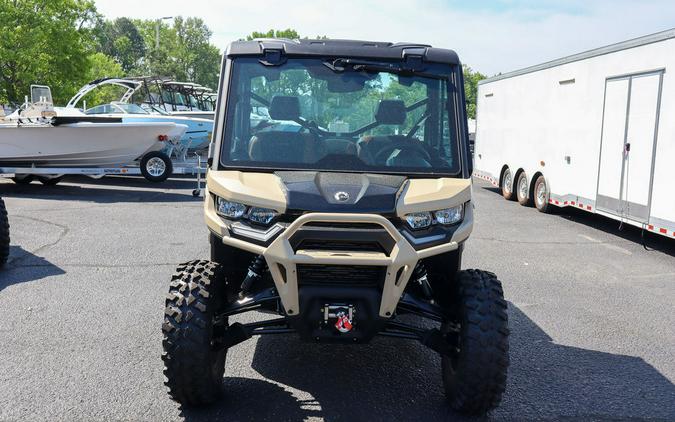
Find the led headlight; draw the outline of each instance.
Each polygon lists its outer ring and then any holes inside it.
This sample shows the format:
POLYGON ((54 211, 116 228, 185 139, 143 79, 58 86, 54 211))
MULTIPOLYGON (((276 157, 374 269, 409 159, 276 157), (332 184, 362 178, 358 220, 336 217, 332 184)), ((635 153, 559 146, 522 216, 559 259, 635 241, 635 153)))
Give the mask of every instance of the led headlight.
POLYGON ((247 216, 250 221, 255 223, 264 225, 268 225, 276 218, 278 214, 275 210, 264 208, 256 207, 252 207, 249 212, 247 216))
POLYGON ((445 225, 450 225, 455 224, 459 222, 463 219, 463 211, 464 209, 463 204, 458 206, 450 208, 439 210, 434 212, 435 218, 438 223, 445 225))
POLYGON ((416 212, 418 213, 413 213, 405 215, 405 219, 407 223, 413 230, 422 229, 429 227, 432 223, 432 217, 431 213, 427 212, 416 212))
POLYGON ((229 201, 219 197, 217 197, 216 203, 217 213, 225 217, 234 219, 241 218, 245 214, 247 207, 246 205, 240 203, 229 201))

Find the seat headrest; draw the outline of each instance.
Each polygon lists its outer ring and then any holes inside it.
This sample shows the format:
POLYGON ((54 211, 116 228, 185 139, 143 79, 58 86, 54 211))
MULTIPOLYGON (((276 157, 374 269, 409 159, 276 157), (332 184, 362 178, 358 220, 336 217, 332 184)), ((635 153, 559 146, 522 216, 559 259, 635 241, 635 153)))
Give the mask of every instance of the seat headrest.
POLYGON ((268 112, 271 118, 275 120, 297 120, 300 116, 300 105, 298 97, 292 96, 284 96, 276 95, 271 100, 268 112))
POLYGON ((380 124, 391 125, 399 125, 404 123, 406 119, 406 108, 404 102, 401 100, 381 100, 376 107, 375 116, 376 122, 380 124))

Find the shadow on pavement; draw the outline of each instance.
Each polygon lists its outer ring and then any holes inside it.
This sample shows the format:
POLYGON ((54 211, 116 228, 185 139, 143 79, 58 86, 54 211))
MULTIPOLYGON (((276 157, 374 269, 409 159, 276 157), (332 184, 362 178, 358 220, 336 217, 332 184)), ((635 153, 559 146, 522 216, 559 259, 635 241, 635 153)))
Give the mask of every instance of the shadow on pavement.
MULTIPOLYGON (((226 397, 221 403, 198 412, 184 412, 186 420, 221 418, 235 420, 297 420, 314 416, 328 420, 465 420, 449 409, 445 401, 440 376, 440 359, 436 354, 413 342, 378 339, 366 346, 317 345, 302 343, 294 337, 280 336, 264 336, 259 339, 251 366, 269 381, 240 378, 225 378, 226 397), (307 401, 299 401, 275 382, 309 394, 307 401)), ((499 419, 547 419, 568 418, 621 420, 638 418, 675 419, 675 386, 657 370, 640 358, 602 352, 555 344, 550 337, 518 308, 510 303, 511 361, 507 391, 501 405, 490 416, 499 419)))
POLYGON ((625 420, 646 419, 675 420, 675 385, 655 368, 641 358, 585 349, 557 344, 519 308, 510 303, 511 361, 507 393, 498 414, 521 415, 531 415, 540 419, 550 415, 576 417, 582 420, 597 419, 625 420))
POLYGON ((225 395, 217 404, 207 407, 195 409, 181 407, 181 416, 187 421, 287 421, 303 421, 317 413, 307 409, 312 404, 298 401, 294 396, 279 385, 267 381, 245 378, 229 377, 224 380, 225 395))
POLYGON ((127 176, 109 176, 99 179, 94 179, 82 176, 69 176, 56 186, 47 186, 35 181, 27 185, 8 183, 0 183, 0 192, 7 197, 29 197, 43 199, 74 200, 101 203, 132 202, 189 202, 202 201, 203 197, 193 197, 191 193, 196 186, 196 180, 192 178, 171 178, 164 182, 152 183, 141 177, 127 176))
MULTIPOLYGON (((671 256, 675 256, 675 241, 654 233, 626 224, 621 225, 618 221, 612 219, 601 215, 588 212, 571 207, 553 207, 550 216, 557 216, 576 223, 617 236, 623 239, 643 245, 648 249, 652 249, 667 254, 671 256)), ((490 186, 480 186, 483 190, 491 192, 501 196, 501 191, 497 188, 490 186)), ((529 210, 534 212, 534 207, 529 210)))
POLYGON ((23 249, 19 246, 12 246, 10 248, 10 252, 8 261, 4 268, 0 269, 0 291, 11 285, 38 280, 50 276, 65 274, 64 270, 43 258, 33 254, 23 249))

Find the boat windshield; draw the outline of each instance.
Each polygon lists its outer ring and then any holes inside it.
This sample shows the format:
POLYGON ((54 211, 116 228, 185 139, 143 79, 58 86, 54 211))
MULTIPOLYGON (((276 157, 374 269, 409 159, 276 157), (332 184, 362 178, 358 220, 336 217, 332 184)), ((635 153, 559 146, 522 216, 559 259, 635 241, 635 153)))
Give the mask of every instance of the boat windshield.
POLYGON ((123 103, 116 103, 112 105, 117 108, 126 114, 149 114, 149 112, 141 107, 135 104, 123 103))
POLYGON ((409 174, 414 173, 456 175, 460 170, 455 90, 452 82, 454 69, 450 66, 431 65, 421 74, 402 69, 395 63, 353 63, 347 59, 328 61, 313 59, 289 59, 281 66, 264 66, 256 58, 235 59, 228 97, 226 121, 220 161, 224 167, 265 169, 269 170, 294 169, 409 174))

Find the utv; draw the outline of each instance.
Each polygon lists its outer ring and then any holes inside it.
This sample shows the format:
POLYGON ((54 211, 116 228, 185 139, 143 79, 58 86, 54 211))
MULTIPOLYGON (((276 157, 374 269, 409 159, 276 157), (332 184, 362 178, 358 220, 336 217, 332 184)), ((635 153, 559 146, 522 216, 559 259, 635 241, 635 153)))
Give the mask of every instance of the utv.
POLYGON ((0 197, 0 269, 4 266, 7 261, 9 254, 9 246, 10 242, 9 231, 9 226, 7 213, 4 202, 0 197))
POLYGON ((463 413, 481 414, 497 406, 504 391, 509 361, 507 309, 500 282, 492 272, 460 270, 463 247, 472 229, 471 175, 472 165, 468 139, 461 64, 455 52, 423 45, 329 40, 262 40, 233 42, 224 55, 204 207, 206 223, 210 231, 211 261, 193 261, 181 265, 173 276, 166 301, 163 344, 166 381, 172 399, 189 406, 213 402, 221 391, 227 349, 256 335, 288 333, 315 343, 367 343, 376 335, 417 341, 437 352, 442 358, 442 378, 450 405, 463 413), (278 316, 252 323, 228 322, 231 316, 255 310, 278 316), (397 318, 411 313, 429 322, 415 324, 397 318))

